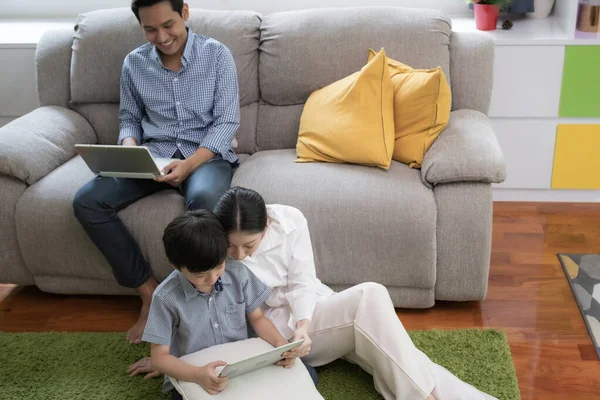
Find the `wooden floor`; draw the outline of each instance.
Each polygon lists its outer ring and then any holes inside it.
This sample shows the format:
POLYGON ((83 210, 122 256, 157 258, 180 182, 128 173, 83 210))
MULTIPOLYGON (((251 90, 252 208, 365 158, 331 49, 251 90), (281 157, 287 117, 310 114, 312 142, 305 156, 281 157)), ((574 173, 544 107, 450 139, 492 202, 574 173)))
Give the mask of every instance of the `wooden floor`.
MULTIPOLYGON (((555 399, 600 400, 600 364, 569 286, 556 257, 556 253, 600 253, 600 204, 495 203, 494 210, 493 247, 488 295, 483 303, 442 303, 429 310, 397 310, 407 329, 445 329, 479 327, 500 328, 507 332, 516 368, 523 400, 536 399, 555 399)), ((68 296, 47 294, 31 287, 23 288, 0 284, 0 330, 9 332, 30 331, 124 331, 134 323, 140 303, 133 297, 68 296)))

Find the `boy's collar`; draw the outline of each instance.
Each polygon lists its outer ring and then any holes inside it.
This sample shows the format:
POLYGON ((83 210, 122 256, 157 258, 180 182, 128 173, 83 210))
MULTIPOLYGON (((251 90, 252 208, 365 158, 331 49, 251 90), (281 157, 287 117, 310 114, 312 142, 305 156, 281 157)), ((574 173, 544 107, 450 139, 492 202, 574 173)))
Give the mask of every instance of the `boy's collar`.
MULTIPOLYGON (((185 294, 186 300, 188 300, 193 297, 199 295, 200 293, 194 286, 185 276, 181 271, 178 271, 178 275, 185 294)), ((226 268, 220 278, 222 284, 231 284, 232 280, 226 268)))

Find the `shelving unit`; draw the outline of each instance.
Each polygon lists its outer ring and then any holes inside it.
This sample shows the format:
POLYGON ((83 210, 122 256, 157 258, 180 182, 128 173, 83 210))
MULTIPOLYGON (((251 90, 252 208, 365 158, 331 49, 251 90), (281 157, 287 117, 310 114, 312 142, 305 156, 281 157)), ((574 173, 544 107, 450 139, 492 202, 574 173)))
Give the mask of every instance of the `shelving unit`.
MULTIPOLYGON (((577 0, 557 0, 552 17, 540 20, 523 18, 515 20, 512 29, 486 32, 493 40, 496 47, 495 52, 493 91, 489 114, 507 163, 508 176, 505 183, 493 186, 495 200, 578 201, 600 201, 600 67, 600 35, 590 34, 584 38, 576 34, 577 0)), ((461 18, 452 20, 454 31, 476 31, 472 18, 461 18)))

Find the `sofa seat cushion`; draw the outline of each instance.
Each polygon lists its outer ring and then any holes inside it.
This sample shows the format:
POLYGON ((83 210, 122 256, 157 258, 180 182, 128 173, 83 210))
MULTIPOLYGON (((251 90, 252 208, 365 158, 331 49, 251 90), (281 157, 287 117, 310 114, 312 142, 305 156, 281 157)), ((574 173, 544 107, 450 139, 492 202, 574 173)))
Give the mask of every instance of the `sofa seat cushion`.
POLYGON ((315 257, 318 277, 326 284, 348 285, 368 281, 375 281, 389 286, 431 288, 435 285, 436 244, 436 206, 433 194, 421 181, 420 172, 398 162, 393 162, 388 171, 350 164, 311 163, 295 163, 295 150, 284 150, 263 151, 254 154, 240 166, 234 175, 232 185, 250 188, 262 194, 268 204, 277 203, 291 205, 301 210, 308 220, 315 257))
MULTIPOLYGON (((26 264, 34 276, 49 275, 89 278, 114 281, 111 268, 74 216, 72 202, 76 191, 94 176, 78 155, 59 167, 24 192, 17 206, 16 221, 19 244, 26 264)), ((165 190, 140 200, 120 212, 119 215, 138 243, 145 258, 150 262, 156 278, 162 281, 172 270, 165 256, 162 244, 162 232, 169 222, 184 211, 184 200, 177 190, 165 190)), ((78 287, 61 288, 60 293, 82 293, 78 287)))
MULTIPOLYGON (((210 395, 198 384, 179 380, 169 377, 170 381, 185 400, 211 400, 215 398, 222 400, 259 400, 280 398, 285 393, 285 400, 322 400, 323 398, 317 390, 306 368, 300 359, 297 359, 295 365, 290 369, 272 365, 230 379, 226 389, 216 395, 210 395)), ((261 338, 251 338, 249 339, 212 346, 191 354, 184 355, 180 358, 186 363, 197 366, 203 366, 216 360, 221 360, 230 363, 260 354, 274 348, 261 338)), ((215 371, 219 373, 224 367, 217 367, 215 371)))

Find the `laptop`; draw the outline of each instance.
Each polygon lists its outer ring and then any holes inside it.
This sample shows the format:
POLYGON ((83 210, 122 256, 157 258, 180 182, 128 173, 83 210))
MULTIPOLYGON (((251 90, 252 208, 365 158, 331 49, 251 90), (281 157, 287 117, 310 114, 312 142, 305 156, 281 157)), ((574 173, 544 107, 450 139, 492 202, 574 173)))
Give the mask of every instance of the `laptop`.
POLYGON ((235 362, 227 364, 220 372, 218 376, 223 377, 233 378, 250 372, 255 371, 274 364, 282 359, 281 354, 301 345, 305 341, 302 339, 276 348, 274 348, 254 356, 235 362))
POLYGON ((150 179, 166 175, 160 172, 165 166, 177 159, 169 158, 153 158, 151 154, 147 148, 143 146, 98 145, 76 144, 75 149, 85 162, 89 168, 94 174, 105 177, 133 178, 138 179, 150 179))

